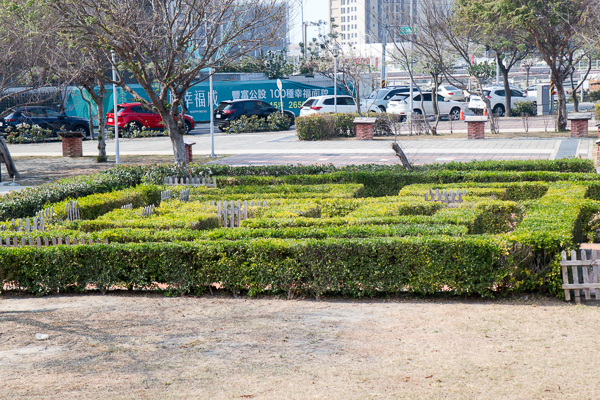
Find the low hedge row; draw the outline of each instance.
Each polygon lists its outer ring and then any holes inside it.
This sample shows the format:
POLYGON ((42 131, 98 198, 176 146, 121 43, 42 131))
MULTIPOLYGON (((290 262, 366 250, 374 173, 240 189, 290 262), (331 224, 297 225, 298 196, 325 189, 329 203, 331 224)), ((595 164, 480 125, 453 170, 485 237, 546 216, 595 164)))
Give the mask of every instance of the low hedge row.
POLYGON ((40 295, 62 292, 83 291, 90 285, 104 291, 112 287, 149 288, 158 283, 166 284, 170 291, 178 293, 201 293, 216 281, 224 288, 235 292, 246 291, 251 295, 263 293, 295 295, 303 292, 317 297, 327 294, 355 296, 372 296, 382 293, 393 294, 407 292, 431 294, 444 290, 455 294, 490 296, 499 291, 505 290, 514 266, 507 254, 507 242, 491 237, 416 236, 401 238, 298 240, 267 239, 236 241, 205 241, 194 243, 146 243, 44 247, 0 248, 0 283, 17 285, 28 292, 40 295))
MULTIPOLYGON (((236 186, 226 185, 220 185, 216 188, 207 188, 202 186, 193 188, 190 188, 190 199, 193 200, 261 200, 274 198, 279 199, 325 198, 335 197, 340 198, 354 198, 363 196, 364 188, 363 184, 349 183, 333 183, 297 185, 285 184, 272 185, 268 183, 264 185, 236 186)), ((178 190, 182 188, 175 185, 174 190, 178 190)), ((263 184, 267 181, 262 180, 263 184)))
POLYGON ((467 183, 437 184, 416 184, 407 186, 400 190, 398 196, 422 196, 430 190, 440 190, 447 189, 466 191, 468 196, 487 197, 493 196, 499 199, 513 201, 519 201, 539 198, 546 194, 548 187, 548 183, 544 182, 525 182, 507 183, 503 182, 483 183, 471 182, 467 183))
POLYGON ((568 173, 543 171, 505 172, 473 171, 409 171, 389 170, 374 172, 339 172, 317 175, 292 175, 277 177, 243 176, 218 179, 219 185, 268 185, 287 184, 312 185, 330 183, 358 183, 364 185, 363 196, 368 197, 391 196, 398 194, 401 189, 407 185, 418 184, 439 185, 457 183, 466 186, 472 182, 477 183, 487 183, 500 182, 504 183, 521 182, 555 182, 560 181, 587 182, 600 181, 600 175, 584 173, 568 173))
MULTIPOLYGON (((87 196, 77 199, 81 219, 88 220, 92 220, 115 209, 128 204, 132 204, 133 209, 146 206, 153 204, 157 205, 160 203, 161 187, 155 185, 143 184, 136 187, 107 193, 95 194, 87 196)), ((66 219, 66 204, 74 200, 68 199, 54 205, 54 211, 58 219, 66 219)))
POLYGON ((69 198, 77 198, 93 194, 109 192, 134 186, 140 184, 147 169, 139 167, 130 167, 116 166, 110 169, 96 174, 65 179, 31 188, 27 188, 17 192, 13 192, 3 196, 0 202, 0 221, 15 218, 32 217, 46 205, 59 202, 69 198))
POLYGON ((282 228, 274 229, 222 228, 202 231, 185 229, 157 230, 151 229, 109 229, 84 233, 78 230, 56 229, 44 232, 16 232, 9 237, 41 238, 48 237, 93 240, 107 240, 111 243, 162 242, 190 241, 199 240, 237 240, 263 238, 296 239, 305 239, 309 238, 324 239, 336 237, 341 238, 399 237, 404 236, 437 235, 462 236, 468 234, 468 227, 459 225, 445 224, 430 225, 426 224, 395 224, 390 225, 366 225, 282 228))

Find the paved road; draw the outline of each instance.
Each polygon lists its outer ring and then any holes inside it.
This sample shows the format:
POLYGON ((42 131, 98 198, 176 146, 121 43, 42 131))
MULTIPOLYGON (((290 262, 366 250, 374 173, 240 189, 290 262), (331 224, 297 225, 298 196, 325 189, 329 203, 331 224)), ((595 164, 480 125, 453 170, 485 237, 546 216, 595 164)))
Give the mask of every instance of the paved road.
MULTIPOLYGON (((397 164, 397 158, 391 148, 392 140, 376 140, 367 142, 351 140, 327 141, 298 141, 293 130, 273 133, 228 135, 220 132, 215 132, 215 151, 217 155, 231 155, 217 162, 236 165, 295 164, 331 163, 338 165, 364 163, 397 164)), ((562 139, 496 139, 474 140, 456 139, 399 141, 409 158, 416 164, 451 161, 518 159, 552 159, 573 156, 591 158, 594 139, 562 139)), ((132 155, 172 155, 172 148, 168 136, 142 139, 128 139, 120 141, 120 153, 132 155)), ((12 156, 62 156, 61 142, 52 143, 8 145, 12 156)), ((197 143, 192 150, 196 154, 210 154, 210 136, 204 126, 189 137, 197 143)), ((97 154, 96 142, 86 140, 83 144, 84 155, 93 156, 97 154)), ((115 140, 109 140, 107 144, 107 154, 115 155, 115 140)))

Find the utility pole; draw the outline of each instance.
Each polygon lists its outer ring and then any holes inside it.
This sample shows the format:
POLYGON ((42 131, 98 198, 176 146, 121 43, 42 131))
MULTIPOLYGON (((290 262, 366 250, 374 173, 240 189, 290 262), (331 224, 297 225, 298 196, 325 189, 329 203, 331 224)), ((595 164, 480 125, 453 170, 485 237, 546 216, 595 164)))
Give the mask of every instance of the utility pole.
POLYGON ((387 35, 386 16, 387 12, 386 8, 387 0, 382 0, 382 6, 381 17, 383 33, 382 42, 382 55, 381 82, 380 86, 382 88, 386 86, 386 57, 387 35))
MULTIPOLYGON (((413 46, 412 39, 410 42, 410 47, 409 70, 410 68, 409 74, 410 78, 409 101, 409 105, 410 111, 409 109, 408 120, 410 129, 410 133, 412 136, 412 116, 414 108, 413 105, 413 89, 412 68, 413 46)), ((413 35, 413 0, 410 0, 409 18, 410 18, 409 22, 410 34, 413 35)))
MULTIPOLYGON (((114 122, 115 132, 115 164, 120 164, 119 138, 118 115, 118 97, 117 88, 115 83, 113 83, 113 98, 114 102, 113 107, 114 122)), ((112 73, 113 82, 117 80, 116 65, 115 54, 114 50, 111 50, 111 57, 113 66, 112 73)))

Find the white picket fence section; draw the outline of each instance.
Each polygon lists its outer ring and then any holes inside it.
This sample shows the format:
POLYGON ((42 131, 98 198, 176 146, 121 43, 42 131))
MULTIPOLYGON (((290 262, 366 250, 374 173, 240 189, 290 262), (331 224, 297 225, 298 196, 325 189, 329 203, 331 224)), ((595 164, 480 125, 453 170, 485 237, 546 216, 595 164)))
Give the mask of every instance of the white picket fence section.
POLYGON ((147 217, 153 215, 155 211, 155 207, 154 205, 150 205, 150 206, 143 207, 142 212, 142 217, 147 217))
POLYGON ((171 191, 169 190, 163 190, 165 191, 161 191, 161 202, 166 200, 171 199, 171 191))
POLYGON ((571 290, 573 290, 576 303, 580 303, 581 299, 581 291, 583 291, 586 300, 591 300, 591 290, 593 289, 596 300, 600 300, 600 278, 599 267, 600 261, 596 250, 591 250, 591 256, 588 260, 586 250, 580 250, 581 259, 577 261, 577 251, 571 251, 570 255, 571 259, 567 260, 567 253, 564 251, 561 252, 561 263, 563 282, 562 288, 565 290, 565 300, 571 301, 571 290), (569 280, 569 267, 571 270, 572 284, 569 280))
POLYGON ((132 210, 133 208, 133 207, 132 203, 131 203, 121 206, 121 210, 122 209, 132 210))
POLYGON ((167 186, 192 186, 196 187, 200 186, 213 187, 217 187, 216 181, 216 177, 212 177, 212 184, 209 177, 208 179, 204 176, 196 176, 180 178, 173 176, 164 178, 163 184, 167 186))
POLYGON ((39 218, 44 218, 46 221, 55 217, 53 206, 50 207, 45 209, 44 209, 36 213, 36 217, 39 218))
MULTIPOLYGON (((249 205, 247 201, 242 202, 239 200, 236 202, 232 201, 220 201, 216 202, 217 208, 217 213, 219 217, 221 225, 226 228, 231 228, 240 227, 242 220, 248 219, 248 207, 251 206, 267 207, 267 201, 262 202, 258 201, 257 202, 251 201, 249 205)), ((215 201, 211 200, 211 205, 215 205, 215 201)))
POLYGON ((180 193, 180 200, 183 202, 187 202, 189 201, 190 189, 188 188, 189 189, 182 190, 180 193))
POLYGON ((463 196, 466 196, 466 190, 461 191, 456 189, 456 191, 452 190, 447 191, 445 189, 441 192, 436 188, 435 194, 431 188, 428 193, 425 193, 424 197, 425 201, 430 202, 430 201, 443 203, 447 205, 452 204, 458 204, 463 203, 463 196))
POLYGON ((4 238, 0 237, 0 247, 14 247, 35 246, 39 247, 46 246, 67 245, 102 244, 100 243, 109 244, 108 239, 105 239, 103 242, 99 239, 94 242, 92 239, 87 240, 82 238, 78 241, 75 237, 72 242, 68 237, 63 242, 63 238, 46 238, 48 237, 41 238, 39 237, 35 239, 22 237, 21 239, 14 237, 12 238, 8 237, 4 238))
POLYGON ((73 202, 70 202, 66 204, 66 210, 67 220, 71 221, 80 220, 80 215, 79 206, 77 201, 73 202))
POLYGON ((31 222, 29 218, 23 219, 12 219, 10 223, 0 224, 0 231, 24 231, 28 232, 35 231, 45 231, 45 222, 44 218, 36 218, 31 219, 31 222))

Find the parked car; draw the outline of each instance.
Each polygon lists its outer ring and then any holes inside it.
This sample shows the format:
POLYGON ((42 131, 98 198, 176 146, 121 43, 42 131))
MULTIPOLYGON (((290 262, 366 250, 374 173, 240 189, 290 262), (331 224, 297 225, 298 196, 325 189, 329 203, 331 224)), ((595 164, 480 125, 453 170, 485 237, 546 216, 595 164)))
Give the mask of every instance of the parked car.
POLYGON ((454 101, 458 101, 461 102, 465 101, 465 95, 462 90, 450 85, 440 85, 438 88, 438 94, 442 95, 444 97, 454 101))
MULTIPOLYGON (((125 103, 117 106, 117 113, 119 129, 125 129, 130 131, 141 130, 143 127, 148 129, 157 130, 164 130, 165 128, 164 124, 160 115, 145 108, 138 102, 132 103, 125 103)), ((195 123, 192 117, 184 114, 186 133, 194 129, 195 123)), ((106 114, 106 125, 114 127, 114 112, 110 112, 106 114)))
POLYGON ((407 86, 397 86, 395 87, 387 87, 375 90, 365 100, 361 101, 361 111, 366 110, 376 112, 386 112, 389 100, 396 95, 402 93, 408 93, 411 89, 407 86))
MULTIPOLYGON (((491 87, 483 88, 483 93, 489 100, 490 98, 492 112, 500 116, 504 116, 506 112, 505 108, 506 98, 505 100, 506 93, 503 86, 493 86, 491 87)), ((468 108, 476 113, 484 112, 485 107, 485 102, 477 95, 471 95, 468 108)), ((511 88, 511 109, 516 103, 532 100, 522 91, 517 89, 511 88)))
MULTIPOLYGON (((450 100, 438 94, 437 100, 440 116, 451 118, 453 120, 458 120, 460 116, 460 112, 462 105, 460 102, 450 100)), ((397 115, 405 116, 410 114, 410 102, 409 93, 397 95, 390 100, 388 104, 388 113, 399 114, 397 115)), ((423 101, 424 111, 421 107, 421 95, 418 91, 413 93, 413 112, 419 114, 425 113, 432 116, 434 114, 432 96, 432 92, 423 92, 423 101)))
MULTIPOLYGON (((274 107, 270 104, 259 100, 229 100, 227 101, 222 101, 214 111, 213 113, 214 119, 214 124, 222 131, 229 126, 231 121, 238 119, 242 116, 250 117, 255 115, 266 120, 272 113, 280 112, 279 108, 274 107)), ((284 110, 284 114, 290 118, 290 127, 294 125, 295 115, 292 111, 284 110)))
MULTIPOLYGON (((525 92, 526 94, 530 99, 529 101, 537 101, 537 85, 532 85, 527 88, 525 92)), ((570 90, 565 87, 563 87, 563 89, 567 98, 570 96, 570 90)), ((557 91, 555 89, 552 94, 556 96, 557 95, 557 91)))
POLYGON ((7 110, 0 115, 0 131, 5 133, 5 129, 10 126, 14 130, 18 124, 38 125, 41 129, 48 129, 52 131, 53 136, 56 136, 56 132, 64 130, 67 131, 75 131, 83 133, 87 137, 89 134, 89 120, 85 118, 74 117, 66 116, 65 113, 58 111, 49 107, 37 106, 19 106, 7 110))
MULTIPOLYGON (((334 101, 334 96, 330 95, 325 96, 320 96, 308 98, 302 105, 300 112, 300 116, 305 116, 318 113, 334 113, 335 108, 334 101)), ((345 95, 337 95, 337 109, 338 113, 357 113, 357 106, 353 97, 345 95)))

